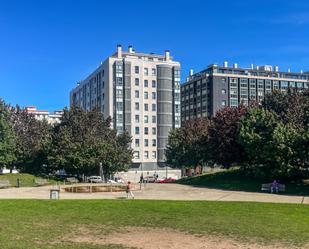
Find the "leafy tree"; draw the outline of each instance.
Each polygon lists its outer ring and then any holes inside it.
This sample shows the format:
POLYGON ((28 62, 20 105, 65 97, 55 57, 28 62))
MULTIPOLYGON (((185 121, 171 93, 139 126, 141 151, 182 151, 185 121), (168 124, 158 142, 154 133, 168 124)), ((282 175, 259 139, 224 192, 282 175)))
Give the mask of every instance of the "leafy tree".
POLYGON ((262 103, 263 108, 270 110, 276 113, 281 121, 286 124, 288 123, 294 127, 299 130, 304 130, 309 123, 308 115, 309 111, 309 92, 301 92, 303 93, 289 91, 288 93, 284 93, 279 91, 275 91, 274 93, 266 95, 262 103))
POLYGON ((223 166, 223 167, 228 168, 234 163, 238 163, 241 161, 243 154, 243 150, 242 146, 238 143, 239 129, 241 120, 247 111, 247 107, 241 105, 238 107, 227 107, 222 109, 217 112, 215 118, 214 116, 212 120, 212 124, 209 129, 208 151, 210 151, 212 160, 216 163, 223 166))
POLYGON ((14 154, 16 143, 14 133, 10 125, 10 115, 9 106, 8 106, 3 102, 5 101, 0 100, 0 166, 1 168, 5 167, 10 169, 12 170, 14 166, 13 163, 15 160, 15 152, 14 154))
POLYGON ((242 169, 248 174, 265 177, 275 178, 294 178, 299 176, 299 168, 304 167, 300 160, 299 145, 302 140, 302 136, 293 125, 281 123, 279 116, 275 112, 259 108, 261 109, 251 109, 242 121, 241 126, 239 139, 245 151, 245 156, 242 165, 242 169))
POLYGON ((126 133, 117 136, 116 131, 110 128, 111 118, 104 119, 103 114, 95 110, 87 112, 79 108, 73 108, 64 112, 61 123, 55 126, 52 137, 51 152, 49 158, 49 162, 55 169, 65 169, 67 173, 80 175, 99 174, 99 164, 102 162, 104 174, 109 175, 119 170, 126 170, 131 163, 132 155, 132 151, 130 148, 131 137, 126 133))
POLYGON ((208 139, 208 131, 210 124, 210 120, 206 118, 199 118, 194 120, 190 120, 185 123, 184 127, 176 129, 171 131, 169 135, 167 148, 166 153, 167 163, 174 167, 178 168, 182 168, 184 167, 189 168, 200 165, 207 161, 207 152, 202 145, 203 142, 205 144, 208 139))
POLYGON ((47 158, 48 144, 50 143, 51 135, 51 127, 46 121, 42 121, 36 120, 34 116, 30 114, 24 109, 17 106, 11 109, 11 117, 10 122, 16 138, 16 146, 15 151, 16 161, 14 162, 16 167, 26 172, 38 174, 41 173, 48 173, 43 165, 47 165, 47 158))

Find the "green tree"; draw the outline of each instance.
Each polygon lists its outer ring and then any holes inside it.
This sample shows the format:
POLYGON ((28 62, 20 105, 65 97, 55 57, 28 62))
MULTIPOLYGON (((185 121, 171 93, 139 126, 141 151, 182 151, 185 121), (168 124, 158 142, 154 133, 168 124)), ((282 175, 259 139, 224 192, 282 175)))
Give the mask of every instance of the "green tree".
POLYGON ((10 118, 11 118, 9 109, 10 107, 5 104, 4 101, 0 100, 0 166, 1 168, 5 167, 10 169, 12 170, 14 166, 13 163, 16 159, 15 154, 15 149, 16 145, 14 133, 10 125, 10 118))
POLYGON ((281 123, 279 116, 275 112, 263 109, 264 108, 252 108, 241 122, 241 126, 239 140, 245 151, 244 159, 241 166, 246 173, 251 175, 274 178, 296 178, 299 174, 299 167, 303 167, 300 158, 299 149, 298 147, 302 139, 302 136, 293 125, 281 123))
POLYGON ((16 161, 14 162, 15 166, 25 172, 37 174, 46 173, 50 172, 44 172, 48 169, 43 165, 47 165, 47 158, 48 144, 50 143, 51 135, 51 127, 46 121, 42 121, 36 120, 34 116, 30 114, 24 109, 17 106, 15 108, 11 108, 11 125, 15 135, 16 139, 16 144, 15 153, 16 161))
POLYGON ((202 145, 207 144, 208 138, 208 132, 210 124, 210 120, 206 118, 197 118, 199 119, 191 120, 187 121, 183 127, 171 131, 169 135, 167 148, 166 151, 166 160, 168 164, 176 168, 191 168, 199 165, 203 165, 208 159, 208 153, 205 146, 202 145))
POLYGON ((65 169, 67 173, 80 175, 99 174, 99 166, 102 162, 104 175, 110 175, 120 170, 126 170, 131 163, 132 155, 132 150, 130 149, 131 137, 126 133, 117 136, 116 131, 110 128, 111 118, 104 119, 103 114, 95 110, 87 112, 79 108, 72 108, 69 110, 65 110, 60 124, 56 125, 53 131, 52 139, 51 152, 49 156, 49 162, 55 169, 65 169))
POLYGON ((239 163, 242 159, 243 155, 243 149, 241 145, 238 141, 240 124, 241 120, 244 116, 248 108, 242 105, 238 107, 227 107, 220 110, 216 113, 215 117, 212 118, 212 124, 209 129, 209 138, 207 142, 204 147, 208 146, 208 151, 212 152, 211 153, 211 158, 213 162, 223 166, 225 168, 229 168, 233 164, 239 163))

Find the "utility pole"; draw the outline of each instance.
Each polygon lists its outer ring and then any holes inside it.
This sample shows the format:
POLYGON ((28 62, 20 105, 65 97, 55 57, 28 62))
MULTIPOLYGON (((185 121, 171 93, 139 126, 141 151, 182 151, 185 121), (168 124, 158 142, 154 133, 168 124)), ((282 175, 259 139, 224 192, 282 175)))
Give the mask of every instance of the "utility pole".
POLYGON ((102 163, 100 163, 100 174, 101 178, 103 181, 104 182, 105 182, 103 168, 102 163))

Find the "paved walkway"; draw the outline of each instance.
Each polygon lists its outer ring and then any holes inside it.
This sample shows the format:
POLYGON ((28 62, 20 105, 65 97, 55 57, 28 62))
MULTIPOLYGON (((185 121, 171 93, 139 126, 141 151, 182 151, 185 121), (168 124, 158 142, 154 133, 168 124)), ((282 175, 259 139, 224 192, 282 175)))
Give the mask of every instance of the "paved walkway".
MULTIPOLYGON (((137 199, 173 200, 202 200, 225 201, 239 201, 262 202, 287 203, 309 204, 309 196, 304 197, 302 196, 293 196, 264 193, 259 193, 235 191, 227 191, 215 189, 194 187, 177 184, 147 184, 146 187, 141 190, 134 191, 135 197, 137 199)), ((49 199, 49 191, 52 186, 46 186, 42 187, 26 187, 20 188, 0 189, 0 199, 49 199)), ((110 193, 111 192, 91 193, 69 193, 64 191, 62 185, 60 196, 61 199, 118 199, 125 198, 126 193, 122 192, 110 193)))

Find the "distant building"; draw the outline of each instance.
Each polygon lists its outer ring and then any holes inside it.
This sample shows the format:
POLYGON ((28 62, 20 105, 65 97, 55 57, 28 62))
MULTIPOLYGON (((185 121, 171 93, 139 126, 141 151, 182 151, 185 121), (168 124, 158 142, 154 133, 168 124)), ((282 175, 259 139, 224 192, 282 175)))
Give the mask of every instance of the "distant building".
POLYGON ((293 73, 288 70, 288 72, 280 72, 277 66, 273 67, 268 65, 264 66, 259 66, 255 68, 252 64, 250 68, 238 68, 237 63, 229 67, 227 62, 224 62, 223 66, 219 66, 215 64, 208 66, 208 68, 195 74, 190 69, 190 74, 185 83, 181 87, 181 116, 182 124, 188 120, 200 117, 209 117, 214 116, 217 111, 226 106, 236 107, 241 103, 248 105, 249 100, 262 101, 266 94, 270 93, 275 89, 285 92, 289 89, 296 91, 302 91, 309 88, 309 73, 293 73))
POLYGON ((50 112, 46 110, 36 110, 38 109, 34 106, 29 106, 25 108, 27 112, 34 115, 34 117, 38 120, 45 120, 50 124, 54 125, 55 124, 60 123, 62 115, 63 115, 63 111, 58 111, 50 112))
POLYGON ((71 106, 78 106, 86 110, 99 109, 106 117, 110 116, 112 119, 112 127, 120 133, 126 130, 133 137, 132 146, 134 152, 134 156, 132 168, 136 169, 147 170, 158 169, 165 166, 165 151, 167 143, 169 131, 180 126, 180 63, 173 60, 169 51, 165 51, 165 55, 161 55, 150 53, 143 53, 135 52, 130 45, 127 51, 123 51, 122 46, 118 45, 115 53, 109 57, 92 73, 84 80, 78 83, 77 87, 72 90, 70 94, 70 102, 71 106))

